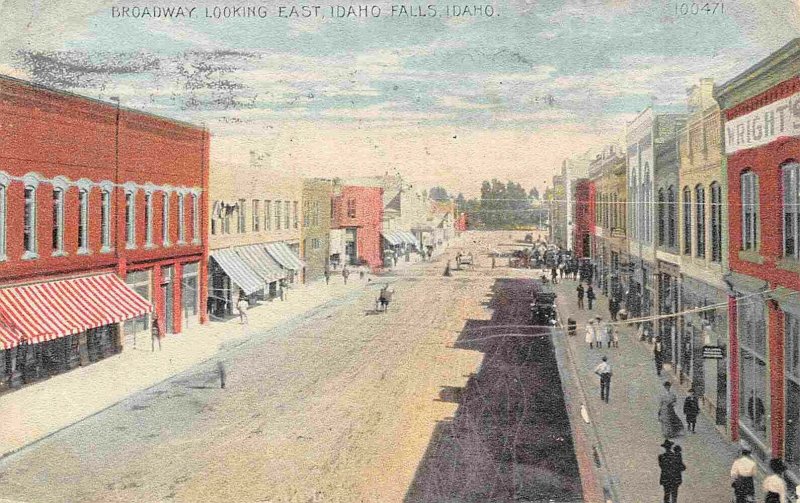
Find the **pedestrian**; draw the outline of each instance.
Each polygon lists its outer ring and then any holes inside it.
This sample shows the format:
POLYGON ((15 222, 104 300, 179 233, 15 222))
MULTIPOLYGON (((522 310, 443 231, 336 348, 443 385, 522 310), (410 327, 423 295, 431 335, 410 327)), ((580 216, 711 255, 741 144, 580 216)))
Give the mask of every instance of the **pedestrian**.
POLYGON ((658 459, 661 470, 660 483, 663 487, 664 491, 664 503, 677 503, 678 490, 682 482, 682 473, 686 467, 682 459, 682 448, 676 444, 673 448, 672 442, 667 439, 661 446, 665 448, 665 452, 660 455, 658 459))
POLYGON ((558 266, 560 277, 563 281, 564 278, 565 270, 565 263, 563 262, 561 262, 558 266))
POLYGON ((247 311, 249 307, 249 304, 243 292, 240 292, 238 301, 236 305, 239 313, 240 319, 240 324, 248 324, 248 318, 247 311))
POLYGON ((751 451, 749 446, 742 442, 740 446, 741 455, 733 462, 730 473, 735 499, 735 503, 746 503, 753 502, 755 493, 754 486, 754 477, 756 473, 756 464, 750 457, 751 451))
POLYGON ((664 391, 661 396, 659 402, 658 419, 661 424, 662 434, 667 439, 679 436, 682 432, 684 427, 682 422, 675 411, 675 404, 678 398, 671 389, 671 383, 668 381, 664 383, 664 391))
MULTIPOLYGON (((363 280, 365 276, 365 272, 363 268, 362 267, 359 271, 359 276, 361 280, 363 280)), ((396 266, 396 263, 395 264, 396 266)))
POLYGON ((159 351, 161 351, 161 332, 158 317, 156 312, 154 310, 151 325, 151 351, 154 352, 157 343, 159 351))
POLYGON ((285 278, 281 278, 279 282, 280 288, 280 296, 282 301, 286 300, 288 296, 288 283, 285 278))
POLYGON ((350 272, 346 265, 343 268, 342 272, 343 280, 345 285, 347 284, 347 280, 350 274, 350 272))
POLYGON ((683 406, 683 412, 685 416, 687 424, 687 431, 695 433, 697 417, 698 417, 700 411, 698 398, 693 387, 688 390, 689 394, 685 399, 683 406))
POLYGON ((450 260, 448 260, 446 266, 444 273, 444 276, 449 277, 451 276, 450 264, 450 260))
POLYGON ((586 295, 588 303, 588 310, 592 310, 593 305, 593 301, 596 299, 595 294, 593 288, 591 284, 590 285, 589 283, 586 291, 586 295))
POLYGON ((762 484, 762 488, 765 494, 764 503, 787 503, 787 499, 786 494, 787 490, 786 483, 783 477, 786 468, 782 460, 778 458, 770 459, 769 467, 773 473, 765 478, 762 484))
POLYGON ((492 254, 491 261, 491 267, 493 270, 496 266, 496 257, 493 255, 492 254))
POLYGON ((578 307, 578 309, 584 309, 584 301, 583 303, 584 295, 585 291, 582 284, 580 283, 579 283, 576 289, 577 293, 578 307))
POLYGON ((612 321, 617 321, 617 316, 619 309, 619 301, 615 297, 611 297, 609 301, 609 313, 612 321))
POLYGON ((221 359, 217 363, 217 368, 220 381, 220 388, 225 390, 226 384, 226 368, 224 363, 221 359))
POLYGON ((600 395, 601 401, 609 402, 610 394, 610 386, 612 374, 612 370, 611 366, 608 362, 606 356, 603 356, 600 364, 598 364, 594 371, 600 378, 600 395))
POLYGON ((593 349, 595 341, 595 337, 594 320, 590 320, 587 324, 585 330, 585 342, 589 344, 589 349, 593 349))
POLYGON ((551 280, 553 284, 557 284, 557 270, 555 266, 554 266, 552 267, 551 268, 551 280))
POLYGON ((608 338, 610 346, 614 348, 618 348, 619 337, 618 332, 615 325, 611 324, 607 324, 606 327, 608 334, 608 338))
MULTIPOLYGON (((663 353, 663 344, 660 336, 657 336, 655 340, 654 347, 654 359, 657 376, 661 376, 661 374, 663 367, 663 362, 664 358, 663 353)), ((640 340, 643 340, 644 330, 641 326, 640 328, 642 331, 642 336, 640 336, 640 340)))
POLYGON ((325 278, 326 284, 329 284, 331 274, 330 270, 326 268, 324 272, 324 276, 325 278))
POLYGON ((609 348, 609 342, 607 329, 607 325, 603 322, 601 317, 597 316, 596 318, 596 324, 595 324, 597 335, 596 339, 598 348, 602 349, 604 343, 609 348))
POLYGON ((570 317, 567 321, 567 325, 568 333, 569 336, 575 336, 576 334, 577 323, 574 319, 570 317))

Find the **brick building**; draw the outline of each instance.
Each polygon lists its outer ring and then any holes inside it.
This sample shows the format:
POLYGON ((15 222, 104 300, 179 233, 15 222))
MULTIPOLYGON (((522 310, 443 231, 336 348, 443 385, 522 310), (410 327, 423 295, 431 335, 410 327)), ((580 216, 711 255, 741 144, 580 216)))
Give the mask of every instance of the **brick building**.
POLYGON ((592 236, 594 232, 595 206, 594 196, 595 192, 595 187, 593 182, 587 178, 581 178, 574 181, 573 188, 573 198, 575 206, 573 228, 573 245, 574 257, 579 258, 587 258, 591 257, 592 236))
POLYGON ((383 189, 379 187, 366 187, 345 185, 335 188, 333 200, 332 229, 343 230, 343 256, 340 260, 342 264, 354 265, 364 263, 373 268, 379 268, 383 265, 381 245, 381 238, 383 215, 383 189))
POLYGON ((3 352, 0 374, 14 384, 91 362, 135 342, 136 333, 149 333, 152 308, 158 314, 161 333, 178 333, 189 324, 206 321, 199 299, 205 298, 204 268, 207 254, 206 201, 208 182, 208 133, 202 128, 0 76, 0 232, 0 336, 3 352))

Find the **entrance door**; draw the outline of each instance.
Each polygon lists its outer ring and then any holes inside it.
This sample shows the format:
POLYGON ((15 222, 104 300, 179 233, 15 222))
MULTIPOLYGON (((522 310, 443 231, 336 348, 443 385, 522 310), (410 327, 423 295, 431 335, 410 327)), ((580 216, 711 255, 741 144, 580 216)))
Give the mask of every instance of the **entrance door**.
POLYGON ((174 333, 174 322, 173 303, 174 299, 173 290, 173 266, 164 266, 162 270, 161 291, 164 304, 164 328, 166 333, 174 333))
POLYGON ((356 241, 357 235, 357 229, 353 228, 347 228, 345 235, 345 248, 346 260, 350 265, 354 265, 357 263, 358 255, 357 245, 356 241))

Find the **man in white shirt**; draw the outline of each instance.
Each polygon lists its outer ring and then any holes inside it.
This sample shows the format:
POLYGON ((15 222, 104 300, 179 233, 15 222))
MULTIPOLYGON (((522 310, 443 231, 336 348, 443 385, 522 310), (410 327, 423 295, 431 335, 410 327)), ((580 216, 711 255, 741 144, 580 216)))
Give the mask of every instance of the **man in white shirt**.
POLYGON ((598 364, 594 371, 598 375, 600 376, 600 390, 601 400, 609 403, 610 387, 612 372, 611 365, 607 362, 607 357, 603 356, 600 364, 598 364))
POLYGON ((732 466, 730 474, 736 503, 746 503, 754 501, 754 478, 756 471, 756 464, 750 457, 750 447, 743 443, 741 445, 741 456, 735 460, 732 466))
POLYGON ((245 324, 248 322, 247 311, 248 307, 249 309, 249 304, 246 298, 241 294, 237 303, 237 310, 239 311, 240 319, 240 324, 245 324))

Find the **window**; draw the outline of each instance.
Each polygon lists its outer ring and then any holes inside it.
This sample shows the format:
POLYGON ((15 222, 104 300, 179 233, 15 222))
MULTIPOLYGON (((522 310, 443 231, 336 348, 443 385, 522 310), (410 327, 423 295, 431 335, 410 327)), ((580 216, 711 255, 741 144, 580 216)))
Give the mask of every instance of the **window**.
POLYGON ((800 257, 800 251, 798 251, 798 214, 800 207, 800 195, 798 192, 800 189, 800 182, 798 178, 800 168, 800 164, 795 162, 791 162, 782 166, 782 189, 783 211, 783 242, 784 256, 796 259, 800 257))
POLYGON ((126 248, 135 248, 136 245, 135 238, 135 192, 129 190, 125 195, 126 210, 125 215, 126 243, 126 248))
POLYGON ((311 217, 310 214, 311 202, 307 200, 303 200, 303 226, 307 228, 310 224, 311 217))
POLYGON ((745 427, 744 434, 754 436, 762 442, 766 442, 766 432, 768 416, 766 352, 766 335, 765 304, 757 299, 738 303, 738 332, 740 336, 740 383, 739 390, 740 423, 745 427))
POLYGON ((237 216, 237 233, 246 233, 246 202, 244 199, 240 199, 239 202, 237 216))
POLYGON ((152 246, 153 234, 153 221, 152 217, 153 207, 152 193, 146 192, 145 195, 145 228, 146 232, 145 239, 145 246, 149 247, 152 246))
POLYGON ((162 242, 163 246, 170 246, 170 193, 166 191, 163 195, 162 216, 162 242))
POLYGON ((671 248, 675 248, 677 245, 677 220, 676 213, 677 213, 675 188, 671 185, 667 191, 667 245, 671 248))
POLYGON ((64 189, 60 188, 55 188, 53 191, 53 216, 52 239, 52 248, 53 254, 59 254, 63 253, 64 212, 64 189))
POLYGON ((110 227, 110 216, 111 194, 110 190, 104 189, 101 193, 101 231, 102 247, 105 251, 111 248, 110 227))
POLYGON ((696 234, 696 257, 701 258, 705 258, 706 254, 706 230, 705 191, 703 186, 699 185, 695 189, 696 224, 695 226, 696 234))
POLYGON ((78 231, 78 253, 84 253, 88 252, 89 204, 89 192, 86 188, 79 191, 79 208, 78 231))
POLYGON ((756 250, 758 246, 759 223, 758 222, 758 177, 751 171, 746 171, 740 176, 741 184, 741 193, 742 205, 741 209, 742 227, 742 250, 756 250))
POLYGON ((297 201, 293 201, 293 225, 294 229, 298 229, 299 227, 299 216, 298 212, 299 202, 297 201))
POLYGON ((712 182, 711 186, 711 260, 715 262, 722 262, 722 193, 721 186, 716 182, 712 182))
POLYGON ((183 321, 185 327, 189 327, 199 313, 199 264, 196 262, 184 264, 181 279, 181 304, 183 312, 183 321))
POLYGON ((7 197, 7 184, 0 184, 0 260, 5 260, 6 256, 6 219, 7 197))
MULTIPOLYGON (((151 302, 151 284, 150 269, 138 271, 128 272, 125 279, 125 283, 141 296, 151 302)), ((146 313, 136 318, 128 320, 124 322, 124 331, 126 335, 133 335, 139 332, 149 330, 150 326, 150 314, 146 313)))
POLYGON ((312 238, 311 243, 311 247, 313 250, 317 250, 320 249, 321 246, 321 242, 319 238, 312 238))
POLYGON ((317 226, 321 225, 320 224, 320 207, 321 209, 320 201, 314 201, 313 204, 312 221, 312 225, 317 226))
POLYGON ((786 342, 785 373, 786 383, 786 443, 785 456, 787 463, 796 467, 800 464, 800 423, 797 419, 800 415, 800 318, 788 313, 784 313, 784 318, 786 342))
POLYGON ((665 201, 665 195, 663 189, 660 188, 658 192, 658 211, 657 215, 658 221, 658 246, 664 246, 666 241, 665 238, 667 224, 666 220, 665 201))
POLYGON ((178 243, 181 244, 185 243, 185 194, 179 192, 178 197, 178 243))
POLYGON ((686 186, 683 191, 683 230, 684 242, 683 253, 686 255, 691 255, 692 249, 692 227, 691 223, 692 217, 691 190, 686 186))
POLYGON ((284 204, 284 228, 289 230, 290 226, 290 201, 285 201, 284 204))
POLYGON ((643 196, 641 200, 643 205, 643 231, 644 241, 649 244, 653 241, 652 225, 653 223, 653 214, 652 201, 653 197, 649 170, 649 166, 646 162, 642 189, 643 196))
POLYGON ((260 232, 260 220, 261 216, 260 209, 260 200, 252 200, 252 221, 251 223, 253 232, 260 232))
POLYGON ((600 225, 601 227, 600 218, 600 194, 596 193, 594 198, 595 210, 595 225, 599 227, 600 225))
POLYGON ((192 206, 191 207, 191 216, 190 220, 191 224, 191 230, 192 242, 198 244, 201 240, 200 223, 200 219, 199 196, 196 194, 192 194, 191 199, 192 206))
POLYGON ((282 221, 282 212, 281 214, 282 206, 282 201, 278 200, 279 201, 275 201, 275 226, 276 230, 280 230, 281 229, 282 221))
POLYGON ((29 258, 35 258, 37 252, 36 227, 36 187, 32 186, 26 186, 24 190, 24 229, 23 240, 25 255, 29 258))
POLYGON ((264 205, 264 226, 265 230, 271 230, 272 226, 272 219, 271 215, 272 205, 272 200, 265 200, 264 205))
POLYGON ((355 199, 348 199, 347 204, 347 216, 350 218, 355 218, 356 216, 356 203, 355 199))
POLYGON ((638 239, 638 234, 637 230, 638 213, 636 205, 637 197, 636 191, 638 186, 636 180, 636 173, 631 173, 631 183, 628 192, 629 203, 628 206, 628 223, 632 224, 627 233, 634 239, 638 239))

